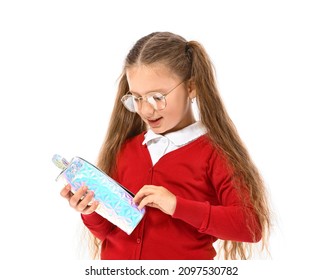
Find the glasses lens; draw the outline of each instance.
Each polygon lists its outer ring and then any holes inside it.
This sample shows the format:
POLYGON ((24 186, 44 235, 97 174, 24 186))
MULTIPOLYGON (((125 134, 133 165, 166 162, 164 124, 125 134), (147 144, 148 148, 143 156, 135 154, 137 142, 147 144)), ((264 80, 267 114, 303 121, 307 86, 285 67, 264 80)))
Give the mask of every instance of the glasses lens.
MULTIPOLYGON (((130 94, 126 94, 128 95, 123 96, 121 100, 123 104, 129 111, 134 112, 138 112, 144 99, 140 99, 130 94)), ((156 110, 163 110, 166 106, 166 100, 164 96, 160 93, 155 93, 151 95, 146 97, 146 101, 156 110)))
POLYGON ((152 105, 155 110, 161 110, 165 108, 166 106, 166 100, 164 96, 160 93, 157 92, 152 95, 148 97, 147 96, 147 101, 152 105))
POLYGON ((123 104, 128 110, 132 112, 136 112, 137 106, 134 104, 136 104, 134 100, 134 97, 133 96, 128 94, 128 95, 123 96, 121 100, 123 104))

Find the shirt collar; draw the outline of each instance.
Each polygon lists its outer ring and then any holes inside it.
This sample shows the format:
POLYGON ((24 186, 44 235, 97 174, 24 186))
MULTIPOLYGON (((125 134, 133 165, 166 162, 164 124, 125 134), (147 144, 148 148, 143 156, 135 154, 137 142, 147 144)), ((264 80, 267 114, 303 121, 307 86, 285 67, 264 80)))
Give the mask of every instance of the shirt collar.
POLYGON ((154 133, 152 130, 148 130, 146 134, 144 136, 145 138, 142 144, 144 145, 149 143, 154 140, 165 137, 171 141, 174 145, 178 146, 182 146, 192 141, 205 134, 206 133, 206 129, 202 124, 201 122, 196 122, 180 130, 162 135, 154 133))

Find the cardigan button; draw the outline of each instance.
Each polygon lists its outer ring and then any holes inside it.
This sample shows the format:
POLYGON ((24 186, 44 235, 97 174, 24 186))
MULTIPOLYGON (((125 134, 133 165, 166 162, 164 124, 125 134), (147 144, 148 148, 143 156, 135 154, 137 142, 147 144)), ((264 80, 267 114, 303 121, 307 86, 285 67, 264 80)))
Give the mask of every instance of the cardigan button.
POLYGON ((141 238, 137 238, 136 242, 139 244, 141 242, 141 238))

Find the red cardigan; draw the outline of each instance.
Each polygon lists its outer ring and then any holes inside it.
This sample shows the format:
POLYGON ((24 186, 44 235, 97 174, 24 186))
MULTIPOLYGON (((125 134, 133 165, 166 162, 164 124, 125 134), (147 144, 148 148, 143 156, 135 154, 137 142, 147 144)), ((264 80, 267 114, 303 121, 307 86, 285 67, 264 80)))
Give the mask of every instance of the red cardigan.
POLYGON ((177 197, 177 205, 172 217, 155 208, 146 207, 147 211, 143 219, 132 233, 128 235, 95 212, 89 215, 82 215, 83 222, 95 236, 102 240, 101 259, 213 259, 216 253, 212 244, 218 239, 248 242, 258 242, 261 238, 261 230, 258 222, 250 207, 241 208, 242 203, 232 183, 232 173, 225 159, 210 142, 206 136, 202 136, 189 144, 165 155, 153 166, 146 145, 142 145, 144 134, 140 134, 126 142, 118 156, 116 180, 135 194, 143 186, 147 184, 165 187, 177 197))

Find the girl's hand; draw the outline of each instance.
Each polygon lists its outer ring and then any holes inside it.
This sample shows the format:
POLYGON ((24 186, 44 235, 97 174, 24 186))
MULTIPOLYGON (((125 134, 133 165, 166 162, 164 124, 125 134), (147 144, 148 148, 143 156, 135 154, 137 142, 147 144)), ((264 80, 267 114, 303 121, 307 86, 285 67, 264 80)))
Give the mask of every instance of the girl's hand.
POLYGON ((169 215, 173 215, 174 212, 176 207, 176 196, 170 192, 165 188, 160 186, 148 185, 144 185, 138 192, 135 196, 133 200, 138 206, 139 209, 141 209, 145 206, 153 207, 158 209, 169 215))
POLYGON ((80 188, 73 194, 71 191, 71 185, 67 185, 61 190, 60 195, 69 201, 69 205, 74 209, 79 212, 83 214, 90 214, 94 212, 98 206, 98 201, 93 201, 91 204, 94 194, 92 191, 88 191, 88 187, 84 186, 80 188))

